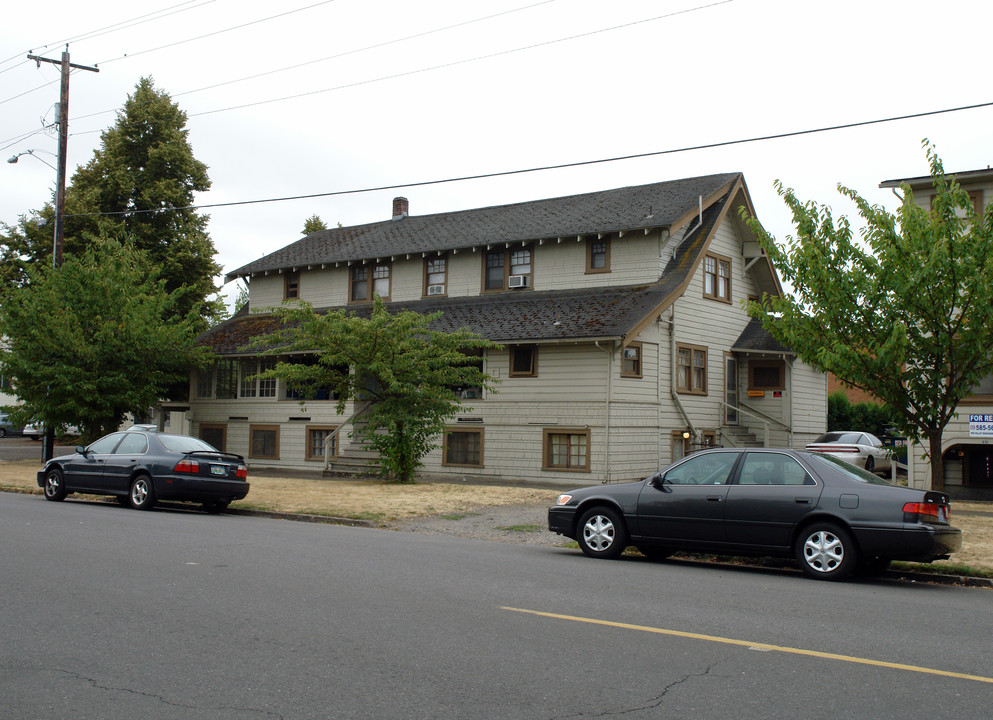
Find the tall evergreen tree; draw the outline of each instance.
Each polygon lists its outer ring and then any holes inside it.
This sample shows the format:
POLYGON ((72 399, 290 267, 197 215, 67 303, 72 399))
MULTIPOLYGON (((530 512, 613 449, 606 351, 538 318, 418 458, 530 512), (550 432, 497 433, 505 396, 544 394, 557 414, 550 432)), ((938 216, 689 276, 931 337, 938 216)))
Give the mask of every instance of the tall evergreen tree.
MULTIPOLYGON (((102 141, 89 163, 77 169, 67 190, 64 256, 81 255, 96 238, 113 239, 130 244, 146 253, 150 262, 160 269, 168 291, 184 291, 175 311, 179 318, 196 309, 204 325, 224 310, 213 281, 221 269, 214 259, 216 251, 206 229, 208 216, 191 209, 195 193, 210 189, 206 165, 195 158, 189 142, 185 115, 165 92, 155 88, 151 78, 142 78, 119 112, 115 124, 102 133, 102 141)), ((15 227, 4 225, 0 241, 0 284, 17 286, 26 282, 25 266, 51 264, 54 211, 50 202, 38 214, 49 222, 41 226, 35 220, 23 215, 15 227)))
POLYGON ((145 251, 153 264, 159 266, 168 292, 186 288, 186 294, 177 308, 180 315, 200 306, 200 313, 205 319, 213 317, 224 309, 216 298, 215 277, 221 269, 214 259, 215 249, 206 229, 208 217, 193 210, 194 194, 211 188, 206 165, 195 158, 188 140, 185 114, 166 92, 156 89, 151 78, 142 78, 119 112, 116 123, 102 134, 102 144, 89 163, 75 171, 67 196, 66 253, 72 252, 87 242, 89 236, 124 237, 138 249, 145 251))

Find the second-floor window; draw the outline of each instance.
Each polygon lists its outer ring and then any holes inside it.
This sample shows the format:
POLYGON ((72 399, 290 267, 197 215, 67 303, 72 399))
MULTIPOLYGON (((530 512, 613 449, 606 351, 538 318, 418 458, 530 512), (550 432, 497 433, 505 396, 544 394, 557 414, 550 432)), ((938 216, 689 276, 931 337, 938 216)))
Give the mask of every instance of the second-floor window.
POLYGON ((705 347, 677 344, 677 392, 692 394, 707 394, 707 351, 705 347))
POLYGON ((538 350, 536 345, 517 345, 510 348, 510 370, 509 375, 512 377, 535 377, 537 374, 537 360, 538 350))
POLYGON ((610 271, 610 248, 609 239, 592 239, 587 241, 587 262, 586 273, 601 273, 610 271))
POLYGON ((354 266, 351 275, 350 302, 372 301, 374 295, 378 295, 384 299, 389 299, 391 290, 391 266, 387 264, 367 264, 354 266))
POLYGON ((532 287, 532 252, 530 248, 518 246, 509 248, 495 248, 487 251, 484 257, 484 291, 506 290, 513 288, 532 287))
POLYGON ((706 255, 704 262, 704 297, 731 303, 731 260, 722 256, 712 255, 706 255))
POLYGON ((447 258, 443 256, 426 259, 424 269, 425 296, 447 295, 447 258))
POLYGON ((286 272, 284 278, 284 299, 295 299, 300 297, 299 291, 300 275, 300 271, 286 272))
POLYGON ((628 377, 638 378, 642 377, 642 347, 641 343, 633 343, 622 349, 622 363, 621 376, 628 377))

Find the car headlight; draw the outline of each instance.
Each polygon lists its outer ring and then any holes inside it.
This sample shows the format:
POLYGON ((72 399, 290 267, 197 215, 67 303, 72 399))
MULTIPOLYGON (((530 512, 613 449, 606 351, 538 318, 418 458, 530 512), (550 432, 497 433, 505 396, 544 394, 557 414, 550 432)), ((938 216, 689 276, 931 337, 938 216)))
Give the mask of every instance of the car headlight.
POLYGON ((558 496, 555 505, 559 506, 568 504, 572 499, 572 495, 568 494, 562 494, 558 496))

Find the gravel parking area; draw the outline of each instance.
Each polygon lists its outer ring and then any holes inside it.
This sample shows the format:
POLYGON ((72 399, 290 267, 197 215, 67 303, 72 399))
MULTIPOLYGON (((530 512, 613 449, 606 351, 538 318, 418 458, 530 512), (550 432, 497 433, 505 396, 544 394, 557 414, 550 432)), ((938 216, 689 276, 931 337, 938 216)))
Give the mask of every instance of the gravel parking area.
POLYGON ((491 507, 459 515, 422 517, 386 522, 381 527, 395 530, 480 539, 532 545, 561 546, 572 542, 567 538, 547 531, 547 504, 491 507))

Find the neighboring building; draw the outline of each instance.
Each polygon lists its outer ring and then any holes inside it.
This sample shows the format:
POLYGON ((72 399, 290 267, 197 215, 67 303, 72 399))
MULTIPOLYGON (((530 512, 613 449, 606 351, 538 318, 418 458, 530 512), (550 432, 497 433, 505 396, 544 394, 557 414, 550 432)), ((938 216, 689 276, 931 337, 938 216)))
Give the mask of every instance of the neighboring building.
MULTIPOLYGON (((964 498, 993 499, 993 423, 987 421, 993 419, 993 374, 978 384, 971 394, 964 399, 957 409, 958 417, 949 422, 944 431, 942 441, 945 487, 953 495, 964 498)), ((988 169, 950 174, 970 196, 976 210, 980 215, 993 198, 993 170, 988 169)), ((883 181, 879 187, 895 189, 906 183, 913 191, 915 201, 922 207, 929 209, 934 195, 932 176, 883 181)), ((931 487, 930 464, 925 455, 927 443, 913 447, 911 476, 919 487, 931 487)))
MULTIPOLYGON (((246 342, 274 326, 265 309, 299 298, 324 308, 368 313, 374 293, 386 299, 389 308, 445 313, 434 327, 441 330, 465 327, 505 346, 482 357, 485 372, 501 380, 493 393, 461 388, 467 409, 449 424, 442 446, 425 458, 424 475, 513 477, 572 485, 637 479, 702 445, 803 445, 826 429, 826 377, 802 363, 749 319, 742 305, 746 298, 782 292, 778 277, 738 211, 754 212, 742 174, 729 173, 501 206, 423 216, 409 215, 407 199, 395 198, 391 221, 321 230, 226 275, 248 281, 251 311, 239 314, 199 337, 219 356, 215 367, 192 376, 190 410, 193 432, 230 451, 246 455, 254 466, 320 469, 322 440, 354 412, 351 402, 340 417, 331 398, 301 401, 280 382, 251 378, 266 361, 245 350, 246 342)), ((334 442, 338 463, 357 451, 344 429, 334 442)))

